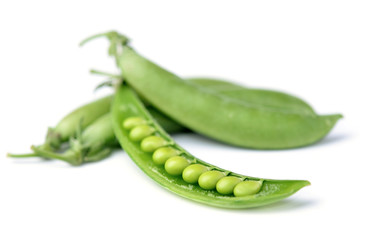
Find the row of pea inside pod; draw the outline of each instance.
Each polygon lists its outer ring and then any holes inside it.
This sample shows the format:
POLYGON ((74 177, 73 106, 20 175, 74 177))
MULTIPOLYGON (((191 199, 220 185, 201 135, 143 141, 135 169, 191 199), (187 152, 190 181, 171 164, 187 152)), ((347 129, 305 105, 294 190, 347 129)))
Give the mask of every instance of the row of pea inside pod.
POLYGON ((228 176, 228 172, 217 170, 210 166, 206 166, 196 159, 189 159, 186 154, 177 148, 175 143, 171 143, 159 136, 153 134, 158 131, 144 119, 140 117, 129 117, 123 122, 122 127, 129 131, 129 140, 136 142, 140 142, 140 146, 141 150, 148 153, 152 153, 152 161, 158 165, 164 165, 164 168, 167 173, 173 176, 181 176, 183 180, 189 184, 198 184, 202 189, 209 190, 216 189, 219 194, 226 195, 231 195, 237 197, 241 197, 253 195, 259 192, 262 185, 262 181, 249 180, 235 176, 228 176))

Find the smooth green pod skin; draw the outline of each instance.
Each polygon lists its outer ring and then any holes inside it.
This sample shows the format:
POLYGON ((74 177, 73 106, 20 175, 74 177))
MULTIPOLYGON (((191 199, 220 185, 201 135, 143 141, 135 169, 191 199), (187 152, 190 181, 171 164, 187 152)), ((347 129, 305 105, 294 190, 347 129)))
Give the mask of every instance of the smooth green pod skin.
POLYGON ((243 180, 239 178, 233 176, 230 176, 222 178, 217 182, 216 186, 216 190, 220 193, 225 195, 232 194, 235 186, 243 180))
POLYGON ((82 132, 81 137, 81 142, 83 146, 87 151, 86 155, 84 157, 83 162, 88 162, 97 161, 101 159, 100 157, 104 155, 107 151, 111 152, 114 147, 115 149, 117 145, 112 124, 111 114, 108 113, 98 119, 89 126, 82 132), (101 156, 100 152, 104 152, 101 156))
POLYGON ((166 170, 168 174, 176 176, 181 175, 184 169, 190 164, 188 160, 183 157, 179 156, 175 156, 170 158, 165 162, 165 170, 166 170))
POLYGON ((234 188, 233 192, 236 197, 243 197, 253 195, 259 192, 261 188, 262 184, 261 181, 256 181, 250 180, 248 181, 244 181, 237 184, 234 188))
POLYGON ((200 175, 209 170, 208 167, 205 166, 200 164, 193 164, 185 168, 182 174, 182 177, 185 182, 193 184, 198 182, 200 175))
MULTIPOLYGON (((310 105, 301 99, 290 94, 285 93, 273 90, 260 89, 247 87, 223 80, 208 78, 190 78, 186 80, 198 87, 218 94, 223 95, 236 101, 241 101, 258 107, 274 109, 282 111, 292 112, 307 115, 311 115, 315 116, 317 115, 310 105)), ((163 126, 166 131, 171 132, 171 124, 176 124, 172 127, 177 129, 177 125, 183 127, 173 120, 166 116, 147 102, 145 102, 149 111, 158 122, 163 126), (161 119, 163 115, 165 117, 161 119)), ((182 129, 178 130, 182 132, 182 129)))
POLYGON ((297 113, 305 115, 317 115, 313 109, 308 103, 301 99, 293 95, 273 90, 250 88, 233 83, 228 81, 216 79, 206 78, 189 78, 188 81, 193 83, 201 87, 230 98, 234 100, 238 100, 246 103, 250 105, 282 111, 297 113))
POLYGON ((154 163, 159 165, 163 165, 169 158, 176 156, 180 153, 179 151, 170 147, 163 147, 158 149, 153 153, 152 158, 154 163))
POLYGON ((147 106, 147 109, 150 113, 165 130, 170 133, 186 132, 190 131, 187 128, 181 125, 167 116, 162 113, 158 110, 151 106, 147 106))
POLYGON ((117 62, 129 84, 142 96, 148 100, 151 104, 176 121, 192 130, 220 141, 237 146, 259 149, 279 149, 299 147, 311 144, 323 138, 332 128, 337 120, 341 118, 340 114, 320 116, 306 115, 283 110, 259 107, 239 101, 235 101, 230 98, 196 86, 195 84, 185 81, 141 56, 129 47, 125 46, 121 56, 117 56, 117 62))
POLYGON ((117 90, 112 108, 112 112, 113 126, 116 136, 122 147, 136 164, 150 177, 165 188, 181 196, 207 205, 225 208, 243 208, 256 207, 269 204, 285 198, 293 194, 305 186, 311 184, 307 181, 301 180, 279 180, 261 179, 229 172, 225 170, 209 164, 196 158, 175 143, 170 137, 157 123, 151 116, 142 103, 135 92, 127 86, 123 85, 117 90), (155 164, 152 160, 152 153, 148 153, 142 150, 139 143, 131 141, 128 136, 129 130, 122 128, 121 123, 130 116, 138 116, 150 121, 157 132, 164 140, 171 143, 169 145, 182 152, 181 155, 194 163, 198 163, 205 166, 209 169, 224 172, 229 176, 235 176, 244 179, 263 181, 261 189, 257 194, 245 197, 235 197, 232 195, 223 195, 214 190, 206 190, 202 188, 197 184, 192 184, 185 182, 181 176, 171 176, 164 168, 164 166, 155 164))

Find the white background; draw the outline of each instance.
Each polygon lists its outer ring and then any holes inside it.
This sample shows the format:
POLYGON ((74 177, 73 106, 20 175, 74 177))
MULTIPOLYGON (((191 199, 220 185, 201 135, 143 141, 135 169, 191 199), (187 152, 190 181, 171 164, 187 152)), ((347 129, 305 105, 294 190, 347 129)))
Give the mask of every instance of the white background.
POLYGON ((163 239, 329 239, 338 237, 346 239, 366 239, 366 133, 366 89, 363 85, 367 76, 367 7, 364 1, 226 1, 102 1, 98 3, 88 1, 0 1, 0 76, 1 80, 0 93, 1 114, 0 139, 0 240, 20 239, 134 239, 148 237, 163 239), (210 207, 181 198, 163 189, 140 171, 122 150, 103 161, 79 167, 72 167, 60 161, 46 161, 36 158, 21 160, 6 158, 6 152, 22 153, 29 151, 29 145, 42 143, 48 126, 54 126, 61 117, 76 107, 109 92, 107 89, 93 94, 94 87, 103 79, 89 74, 90 67, 116 72, 114 61, 106 56, 107 40, 97 40, 80 49, 77 43, 87 36, 113 29, 126 33, 132 40, 133 46, 145 56, 181 76, 209 76, 225 78, 249 86, 275 89, 292 93, 306 100, 320 113, 341 113, 345 116, 325 139, 314 145, 299 149, 276 151, 259 151, 230 147, 193 134, 178 134, 173 137, 189 151, 208 162, 244 174, 267 178, 290 179, 306 179, 313 183, 288 199, 266 207, 246 210, 229 210, 210 207))

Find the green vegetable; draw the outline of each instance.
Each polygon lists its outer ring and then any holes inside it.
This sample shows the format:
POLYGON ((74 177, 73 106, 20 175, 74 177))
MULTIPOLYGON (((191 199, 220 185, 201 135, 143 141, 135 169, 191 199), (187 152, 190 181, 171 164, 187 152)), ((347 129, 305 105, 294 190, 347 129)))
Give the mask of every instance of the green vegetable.
MULTIPOLYGON (((203 89, 227 96, 234 100, 252 104, 266 108, 274 108, 311 115, 316 115, 311 106, 302 100, 291 95, 271 90, 249 88, 232 83, 228 81, 204 78, 193 78, 187 80, 203 89)), ((75 142, 76 131, 80 125, 81 119, 77 120, 81 112, 89 119, 92 117, 88 115, 89 112, 93 113, 96 106, 105 109, 110 109, 110 104, 112 97, 108 96, 83 106, 64 117, 54 129, 50 130, 43 145, 36 147, 38 154, 34 153, 17 155, 13 154, 8 155, 12 157, 31 157, 40 156, 41 152, 52 151, 40 157, 53 158, 51 155, 56 153, 62 143, 69 142, 75 142), (60 141, 60 136, 68 134, 61 134, 60 130, 64 129, 67 124, 70 128, 62 132, 69 132, 69 138, 63 138, 67 140, 60 141)), ((145 102, 149 111, 165 130, 170 133, 177 132, 188 131, 183 126, 166 116, 147 102, 145 102)), ((134 120, 132 117, 131 121, 127 121, 124 127, 130 129, 137 126, 147 124, 143 119, 134 120)), ((116 143, 112 142, 110 146, 106 146, 106 153, 111 150, 115 149, 116 143)), ((161 164, 165 163, 167 157, 161 164)), ((153 154, 153 161, 155 159, 153 154)), ((60 155, 55 155, 59 157, 60 155)))
POLYGON ((213 206, 228 208, 244 208, 260 206, 281 200, 293 194, 303 187, 311 184, 307 181, 301 180, 275 180, 255 178, 238 174, 216 167, 196 158, 181 147, 168 135, 149 113, 134 91, 126 85, 123 85, 117 90, 112 108, 113 127, 116 135, 122 147, 129 155, 132 159, 147 175, 167 189, 179 195, 192 200, 213 206), (141 119, 155 129, 153 135, 147 137, 140 142, 132 141, 129 136, 131 130, 123 127, 125 121, 129 121, 133 116, 141 119), (161 163, 157 164, 153 160, 153 155, 162 148, 164 148, 163 152, 167 151, 167 147, 176 150, 175 154, 180 154, 169 158, 173 161, 167 160, 163 166, 161 163), (220 179, 224 179, 226 176, 232 176, 242 180, 233 188, 238 196, 228 192, 230 187, 222 187, 218 185, 220 179), (257 185, 254 184, 244 188, 242 183, 250 181, 256 182, 257 185), (225 194, 218 192, 215 187, 226 190, 225 194), (146 141, 150 143, 148 150, 142 143, 146 141), (210 191, 201 187, 210 188, 210 191), (199 178, 199 184, 195 183, 199 178), (182 176, 178 174, 182 172, 182 176), (200 178, 202 182, 200 186, 200 178))
MULTIPOLYGON (((240 101, 246 105, 266 109, 273 111, 288 112, 317 117, 317 115, 307 103, 300 99, 291 95, 271 90, 255 89, 248 88, 225 81, 205 78, 196 78, 188 80, 192 85, 209 92, 229 98, 234 101, 240 101)), ((109 108, 111 97, 106 97, 77 109, 60 121, 55 128, 50 128, 44 144, 34 148, 38 150, 38 154, 34 153, 18 155, 14 154, 7 154, 12 157, 31 157, 38 156, 42 151, 49 152, 48 158, 52 152, 59 154, 59 150, 61 145, 69 142, 75 145, 71 148, 77 148, 78 144, 74 144, 77 131, 81 131, 97 118, 99 114, 105 113, 109 108)), ((185 130, 184 127, 161 113, 147 102, 149 111, 168 132, 176 132, 185 130)), ((137 141, 145 136, 139 135, 145 132, 140 127, 130 134, 135 135, 137 141)), ((121 35, 122 40, 116 42, 123 43, 127 43, 121 35)), ((112 43, 110 47, 116 47, 112 43)), ((113 48, 110 53, 114 53, 113 48)), ((112 142, 112 147, 116 144, 112 142)), ((111 146, 105 146, 107 149, 111 146)))
MULTIPOLYGON (((251 103, 234 100, 231 97, 202 88, 171 73, 143 57, 129 47, 127 38, 115 32, 105 34, 111 41, 110 53, 115 55, 117 63, 121 69, 127 82, 145 99, 158 109, 179 123, 194 131, 218 140, 237 146, 260 149, 279 149, 299 147, 311 144, 322 139, 342 116, 338 114, 320 116, 312 113, 312 109, 300 112, 286 108, 282 109, 272 106, 259 106, 251 103)), ((278 94, 275 98, 279 98, 278 94)), ((280 98, 278 102, 282 102, 280 98)))
POLYGON ((133 128, 130 133, 130 139, 132 139, 134 141, 139 141, 146 137, 150 135, 155 131, 154 128, 151 127, 147 125, 140 125, 133 128))
POLYGON ((258 181, 250 180, 248 181, 244 181, 237 184, 234 188, 233 192, 236 197, 240 197, 247 196, 255 194, 260 191, 262 185, 262 181, 258 181))
POLYGON ((185 168, 182 174, 182 177, 185 182, 193 184, 198 182, 199 177, 204 173, 209 170, 209 168, 203 165, 199 164, 191 164, 191 165, 185 168))
POLYGON ((38 147, 47 150, 56 150, 60 148, 61 144, 68 141, 72 138, 76 136, 77 131, 81 131, 97 119, 102 116, 109 112, 109 108, 105 107, 110 105, 112 98, 110 95, 105 97, 97 100, 82 106, 76 109, 67 115, 53 128, 49 128, 44 144, 38 147))
POLYGON ((32 146, 32 150, 39 156, 47 158, 53 158, 65 161, 73 165, 79 165, 83 163, 97 161, 106 157, 112 152, 112 146, 115 142, 115 138, 111 122, 111 115, 107 113, 88 126, 79 136, 70 140, 70 147, 64 152, 60 153, 52 151, 46 150, 41 147, 32 146))
POLYGON ((128 119, 123 123, 123 127, 126 129, 130 129, 129 130, 140 125, 142 125, 146 123, 146 121, 138 117, 133 117, 129 119, 128 119))
POLYGON ((226 173, 221 171, 213 170, 205 172, 199 177, 198 182, 199 186, 206 190, 215 189, 218 181, 222 178, 226 176, 226 173))
POLYGON ((46 137, 45 141, 42 145, 36 146, 32 146, 33 153, 29 154, 8 154, 9 157, 21 158, 28 157, 33 157, 37 156, 47 158, 56 158, 68 162, 73 165, 79 165, 84 161, 88 162, 105 158, 111 153, 112 149, 102 144, 102 143, 109 144, 110 140, 115 143, 112 127, 110 121, 110 117, 104 117, 108 115, 109 109, 112 98, 110 95, 82 106, 74 110, 59 121, 55 128, 49 128, 46 137), (69 143, 69 146, 65 148, 62 144, 69 143), (61 146, 64 151, 60 152, 61 146), (99 133, 93 135, 94 132, 99 133))
POLYGON ((159 148, 163 147, 168 145, 168 142, 163 139, 162 137, 158 136, 150 136, 146 138, 141 142, 141 149, 145 152, 149 153, 153 152, 159 148))
MULTIPOLYGON (((112 96, 107 96, 80 107, 71 112, 60 121, 55 128, 50 128, 46 137, 45 143, 41 145, 31 147, 33 153, 27 154, 8 154, 9 157, 21 158, 30 157, 41 157, 49 159, 57 159, 65 161, 73 165, 79 165, 83 163, 97 161, 108 157, 113 150, 118 146, 113 130, 109 112, 111 105, 112 96)), ((125 123, 124 127, 129 128, 134 128, 131 134, 132 139, 138 141, 146 136, 151 134, 152 129, 145 125, 140 125, 146 123, 132 120, 125 123), (146 131, 150 132, 147 135, 146 131)), ((152 107, 148 107, 151 114, 156 118, 158 122, 162 124, 168 132, 185 131, 184 127, 174 122, 152 107)))
POLYGON ((231 176, 221 178, 217 183, 216 186, 217 191, 222 194, 232 194, 235 186, 243 180, 237 177, 231 176))
POLYGON ((171 175, 181 175, 184 169, 190 165, 190 161, 185 158, 181 156, 176 156, 169 158, 165 163, 165 170, 171 175))
POLYGON ((158 149, 153 153, 152 159, 155 164, 161 165, 165 164, 168 159, 175 156, 179 155, 180 153, 179 151, 173 148, 169 147, 162 147, 158 149))

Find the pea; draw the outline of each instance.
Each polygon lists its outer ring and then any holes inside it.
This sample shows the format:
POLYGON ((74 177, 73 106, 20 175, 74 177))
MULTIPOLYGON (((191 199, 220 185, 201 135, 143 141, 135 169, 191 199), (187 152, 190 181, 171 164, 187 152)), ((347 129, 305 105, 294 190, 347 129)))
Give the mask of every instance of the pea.
POLYGON ((127 129, 128 130, 129 130, 139 125, 145 124, 146 122, 143 118, 139 117, 130 117, 126 119, 123 123, 123 128, 127 129))
POLYGON ((165 170, 171 175, 181 175, 184 169, 190 164, 188 160, 186 158, 179 156, 175 156, 168 159, 165 164, 165 170))
POLYGON ((157 149, 153 154, 152 158, 154 163, 158 165, 162 165, 170 158, 179 154, 179 151, 170 147, 163 147, 158 149, 157 149))
POLYGON ((233 192, 234 187, 240 182, 243 181, 239 178, 234 176, 227 176, 222 178, 217 182, 216 186, 216 190, 220 193, 225 195, 232 194, 233 192))
POLYGON ((156 136, 150 136, 145 138, 144 138, 141 143, 141 149, 145 152, 153 152, 157 149, 166 145, 167 143, 162 137, 156 136))
POLYGON ((183 179, 185 182, 193 184, 198 182, 200 175, 209 170, 208 167, 205 166, 201 164, 193 164, 185 168, 182 174, 183 179))
POLYGON ((155 130, 154 128, 148 125, 140 125, 135 127, 130 131, 129 138, 134 141, 140 141, 144 138, 152 134, 155 130))
POLYGON ((262 185, 263 184, 259 181, 247 180, 249 181, 244 181, 237 184, 234 189, 233 191, 235 196, 238 197, 240 197, 252 195, 256 194, 260 189, 262 185))
POLYGON ((211 189, 215 189, 216 185, 219 180, 225 176, 226 175, 222 172, 215 170, 211 170, 213 171, 209 171, 202 173, 198 180, 199 186, 203 188, 204 189, 210 190, 211 189))

